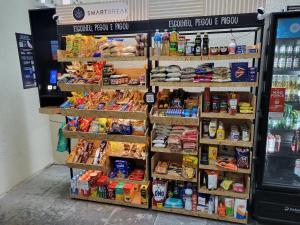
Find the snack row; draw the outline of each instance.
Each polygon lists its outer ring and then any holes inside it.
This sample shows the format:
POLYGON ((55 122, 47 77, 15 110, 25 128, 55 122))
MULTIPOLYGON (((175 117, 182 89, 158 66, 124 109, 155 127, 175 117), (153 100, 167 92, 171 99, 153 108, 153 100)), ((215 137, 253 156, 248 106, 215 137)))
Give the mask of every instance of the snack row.
POLYGON ((183 209, 189 211, 198 211, 212 215, 217 215, 221 217, 233 217, 237 219, 246 219, 247 215, 247 200, 243 199, 225 197, 210 195, 208 194, 198 193, 197 189, 197 185, 189 182, 158 180, 158 179, 153 181, 152 190, 153 195, 152 202, 153 206, 159 208, 170 208, 183 209))
POLYGON ((182 89, 173 90, 173 92, 172 92, 168 89, 164 89, 158 93, 157 96, 157 107, 160 111, 156 111, 154 115, 161 116, 169 116, 190 117, 197 117, 198 115, 199 96, 191 93, 186 92, 182 89))
POLYGON ((105 62, 85 63, 73 61, 71 64, 66 66, 66 72, 62 76, 58 78, 60 82, 64 83, 79 84, 98 84, 101 82, 102 78, 102 73, 105 62))
POLYGON ((115 142, 111 142, 95 140, 94 141, 88 140, 79 139, 77 143, 73 148, 71 152, 67 161, 74 163, 82 163, 86 164, 93 165, 105 166, 106 160, 108 156, 120 156, 129 157, 137 159, 141 159, 146 160, 146 145, 137 143, 115 142))
POLYGON ((146 42, 146 37, 142 34, 138 34, 135 39, 137 44, 131 45, 125 45, 124 39, 120 38, 111 38, 104 36, 100 37, 89 35, 74 34, 76 35, 66 35, 66 48, 65 57, 69 58, 70 57, 108 57, 122 56, 126 57, 127 56, 144 56, 144 50, 146 42))
POLYGON ((248 62, 232 62, 229 67, 215 67, 213 63, 207 63, 200 65, 196 67, 188 67, 182 68, 178 65, 162 66, 157 67, 151 70, 151 81, 156 82, 218 82, 255 82, 257 76, 255 67, 249 67, 248 62))
POLYGON ((80 93, 72 92, 72 96, 67 98, 67 101, 60 106, 62 108, 91 109, 89 110, 102 110, 125 111, 146 111, 146 106, 143 100, 143 93, 138 91, 103 91, 99 92, 80 93))
POLYGON ((253 113, 253 107, 250 102, 251 101, 241 101, 240 98, 240 94, 232 92, 226 93, 226 95, 220 95, 220 93, 212 93, 210 92, 210 88, 206 87, 204 91, 203 97, 203 101, 202 110, 204 112, 224 113, 228 113, 231 115, 235 115, 236 113, 249 114, 253 113))
POLYGON ((120 134, 125 135, 132 135, 141 136, 145 135, 146 128, 145 121, 144 121, 125 119, 100 118, 95 119, 91 118, 71 117, 67 116, 68 122, 66 127, 68 131, 76 131, 94 133, 120 134))
POLYGON ((117 73, 117 71, 112 64, 106 64, 103 68, 103 85, 121 85, 125 84, 132 85, 145 85, 146 81, 146 76, 145 71, 141 72, 140 75, 136 76, 133 76, 129 74, 125 73, 117 73))
POLYGON ((235 171, 238 169, 249 169, 251 160, 250 157, 250 150, 249 148, 241 147, 221 146, 209 145, 202 145, 201 152, 201 157, 200 164, 207 165, 215 165, 222 168, 229 170, 235 171))
POLYGON ((216 190, 218 189, 226 191, 230 191, 238 193, 245 193, 246 187, 245 182, 245 178, 243 174, 232 173, 228 172, 219 171, 211 170, 201 170, 200 175, 200 187, 204 187, 209 190, 216 190))
POLYGON ((155 173, 160 174, 167 175, 171 177, 182 177, 186 179, 192 179, 197 177, 198 158, 197 156, 187 155, 183 155, 182 160, 173 161, 171 160, 159 160, 157 164, 154 169, 155 173))
POLYGON ((112 162, 113 167, 109 174, 109 177, 112 178, 116 178, 127 179, 131 180, 142 181, 144 178, 145 173, 145 169, 143 168, 138 168, 132 161, 123 159, 117 159, 112 162))
POLYGON ((197 148, 198 132, 196 127, 180 126, 176 126, 160 125, 156 124, 155 123, 154 128, 152 144, 153 147, 165 148, 169 148, 171 152, 182 152, 180 151, 189 152, 197 152, 197 148))
POLYGON ((72 197, 82 196, 83 197, 98 197, 98 198, 114 200, 121 201, 128 203, 144 205, 148 205, 148 201, 149 201, 147 192, 148 188, 148 184, 138 185, 140 184, 133 184, 129 182, 118 182, 111 180, 101 171, 88 170, 90 171, 83 171, 76 175, 71 179, 71 185, 70 189, 72 197))
POLYGON ((227 124, 227 127, 225 127, 223 121, 215 119, 203 119, 202 122, 202 137, 207 138, 219 140, 223 140, 227 139, 233 141, 242 141, 249 142, 250 140, 250 130, 247 124, 236 125, 234 124, 227 124))

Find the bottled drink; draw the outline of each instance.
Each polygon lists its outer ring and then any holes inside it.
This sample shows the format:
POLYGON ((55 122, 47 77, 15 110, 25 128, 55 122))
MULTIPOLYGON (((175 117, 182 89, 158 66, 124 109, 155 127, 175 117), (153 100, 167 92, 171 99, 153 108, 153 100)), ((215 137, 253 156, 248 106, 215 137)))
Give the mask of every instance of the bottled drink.
POLYGON ((208 55, 209 49, 209 41, 208 34, 206 33, 204 33, 203 42, 202 51, 202 55, 208 55))
POLYGON ((278 68, 283 69, 285 68, 286 62, 286 46, 284 45, 282 45, 279 50, 279 55, 278 64, 278 68))
POLYGON ((275 136, 270 133, 269 132, 267 136, 266 151, 268 153, 274 153, 275 151, 275 136))
POLYGON ((236 43, 235 39, 231 39, 231 41, 228 46, 228 50, 229 54, 235 54, 236 52, 236 43))
POLYGON ((195 39, 195 46, 194 51, 195 49, 194 55, 200 56, 201 54, 201 34, 198 32, 195 39))
POLYGON ((293 47, 294 46, 290 45, 288 47, 287 45, 286 54, 286 68, 288 69, 292 69, 293 59, 293 47))
POLYGON ((294 174, 300 177, 300 159, 296 159, 295 163, 294 174))
POLYGON ((273 68, 278 68, 278 64, 279 54, 279 49, 278 45, 275 46, 274 59, 273 68))
POLYGON ((299 69, 300 67, 300 42, 299 40, 296 44, 296 45, 293 50, 293 69, 299 69))
POLYGON ((163 34, 162 37, 162 55, 169 56, 170 42, 169 37, 169 33, 167 29, 165 29, 163 34))
POLYGON ((178 39, 178 34, 175 28, 174 28, 172 32, 170 34, 170 51, 169 49, 170 53, 169 52, 170 56, 174 56, 178 55, 177 51, 178 39))
POLYGON ((300 137, 299 130, 295 130, 291 145, 291 150, 294 152, 298 152, 300 149, 299 150, 300 145, 299 147, 300 137))
POLYGON ((158 29, 157 28, 154 36, 154 55, 156 56, 160 56, 161 54, 161 49, 162 41, 161 34, 160 34, 158 29))

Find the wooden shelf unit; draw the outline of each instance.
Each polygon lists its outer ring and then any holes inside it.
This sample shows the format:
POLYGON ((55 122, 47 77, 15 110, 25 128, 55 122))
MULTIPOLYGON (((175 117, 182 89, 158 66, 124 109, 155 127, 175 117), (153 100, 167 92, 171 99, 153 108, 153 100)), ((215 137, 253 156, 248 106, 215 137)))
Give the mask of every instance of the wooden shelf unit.
POLYGON ((92 140, 103 140, 110 141, 123 142, 142 143, 148 144, 149 142, 148 128, 143 136, 129 135, 116 134, 96 133, 84 132, 76 131, 68 131, 65 126, 65 128, 63 130, 63 135, 67 138, 74 138, 92 140))
POLYGON ((251 174, 251 168, 247 169, 242 169, 238 168, 235 172, 235 170, 231 170, 227 169, 214 165, 208 165, 200 164, 199 162, 199 169, 208 170, 213 170, 222 171, 236 173, 251 174))
POLYGON ((79 109, 67 108, 65 109, 60 109, 61 113, 62 114, 66 116, 79 116, 84 117, 103 118, 113 118, 126 119, 145 120, 147 119, 147 110, 138 112, 127 111, 123 111, 103 110, 99 110, 79 109))
POLYGON ((53 106, 49 106, 45 107, 40 107, 39 109, 39 113, 44 114, 50 115, 61 114, 61 111, 59 107, 53 106))
POLYGON ((227 139, 223 140, 219 140, 206 138, 200 138, 200 144, 217 145, 225 145, 229 146, 246 147, 253 147, 253 143, 251 141, 247 142, 243 141, 234 141, 227 139))
POLYGON ((246 224, 248 219, 237 219, 233 217, 222 217, 216 214, 209 214, 204 212, 198 211, 189 211, 184 209, 166 208, 160 208, 153 206, 152 205, 152 209, 156 211, 179 214, 184 215, 198 217, 205 218, 209 219, 220 220, 237 223, 246 224))

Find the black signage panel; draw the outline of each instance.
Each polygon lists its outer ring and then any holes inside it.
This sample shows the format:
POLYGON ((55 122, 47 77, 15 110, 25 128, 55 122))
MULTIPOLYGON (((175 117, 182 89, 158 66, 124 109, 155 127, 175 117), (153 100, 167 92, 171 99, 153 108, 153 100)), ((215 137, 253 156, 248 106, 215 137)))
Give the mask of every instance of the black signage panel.
POLYGON ((58 25, 58 35, 62 35, 79 33, 84 34, 117 34, 134 33, 151 32, 155 32, 155 29, 159 29, 159 30, 176 28, 176 30, 181 31, 204 30, 217 29, 236 28, 259 27, 264 25, 264 20, 257 20, 257 13, 247 13, 245 14, 240 14, 222 15, 210 16, 190 17, 182 18, 160 19, 151 20, 135 21, 114 22, 108 23, 100 23, 80 24, 62 25, 58 25))
POLYGON ((25 34, 16 33, 16 38, 18 49, 19 58, 21 70, 23 84, 23 88, 26 89, 30 88, 37 87, 36 77, 36 73, 34 61, 33 47, 32 43, 32 39, 31 35, 25 34))
POLYGON ((223 15, 209 16, 193 17, 181 18, 163 19, 149 20, 149 30, 154 31, 157 29, 161 30, 166 29, 172 30, 172 28, 176 28, 176 30, 181 31, 201 30, 220 29, 233 28, 254 27, 263 26, 264 22, 263 20, 257 20, 257 13, 248 13, 246 14, 239 14, 223 15))
POLYGON ((58 31, 58 35, 62 35, 79 33, 84 34, 120 34, 144 32, 148 32, 148 21, 123 21, 125 22, 120 22, 100 23, 80 24, 62 25, 58 25, 57 27, 58 31))

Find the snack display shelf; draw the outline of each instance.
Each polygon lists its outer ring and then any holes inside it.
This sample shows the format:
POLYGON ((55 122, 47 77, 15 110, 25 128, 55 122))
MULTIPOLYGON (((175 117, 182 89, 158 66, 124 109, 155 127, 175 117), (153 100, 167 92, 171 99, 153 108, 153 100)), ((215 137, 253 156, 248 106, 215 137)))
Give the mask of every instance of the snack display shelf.
POLYGON ((199 56, 153 56, 153 54, 150 58, 150 60, 155 61, 199 61, 218 60, 230 60, 249 59, 256 59, 260 58, 260 53, 253 53, 249 54, 245 54, 219 55, 199 56))
POLYGON ((155 179, 157 178, 162 179, 171 180, 184 181, 196 183, 197 182, 197 178, 188 179, 183 177, 179 175, 164 174, 160 174, 153 172, 152 173, 152 178, 155 179))
POLYGON ((91 201, 95 202, 111 204, 118 205, 133 207, 140 208, 148 209, 149 208, 149 204, 144 204, 146 205, 121 201, 119 200, 115 200, 107 199, 96 197, 88 196, 90 197, 85 197, 80 195, 74 196, 70 195, 71 198, 73 199, 77 199, 91 201))
POLYGON ((189 117, 171 116, 164 116, 154 115, 157 113, 162 112, 167 110, 158 110, 158 109, 154 107, 151 109, 150 116, 150 121, 152 124, 157 123, 157 124, 172 125, 186 125, 195 126, 199 126, 199 117, 189 117))
POLYGON ((167 87, 174 87, 178 88, 187 87, 257 87, 258 83, 256 82, 179 82, 166 82, 150 81, 150 86, 167 87))
POLYGON ((146 61, 147 59, 147 57, 145 56, 121 56, 117 57, 117 56, 115 57, 74 57, 70 58, 66 57, 58 57, 58 62, 72 62, 76 61, 85 62, 92 62, 109 61, 146 61))
POLYGON ((216 165, 209 165, 199 164, 199 169, 212 170, 222 171, 229 172, 238 173, 251 174, 251 168, 247 169, 242 169, 238 168, 237 170, 232 170, 220 167, 216 165))
POLYGON ((237 219, 233 217, 227 217, 229 216, 224 217, 214 214, 209 214, 204 212, 198 211, 190 211, 183 209, 167 208, 161 207, 163 208, 152 206, 152 209, 158 211, 173 213, 178 214, 205 218, 218 220, 222 220, 230 222, 245 224, 247 224, 247 218, 245 219, 237 219))
POLYGON ((57 84, 61 91, 72 92, 70 91, 81 92, 87 91, 85 92, 91 91, 96 92, 101 91, 102 87, 101 88, 101 84, 92 84, 74 83, 70 83, 58 82, 57 84))
POLYGON ((45 107, 40 107, 39 109, 39 113, 44 114, 52 115, 56 114, 60 114, 61 113, 61 109, 59 107, 53 106, 49 106, 45 107))
POLYGON ((153 152, 159 152, 164 153, 179 154, 194 155, 198 155, 198 152, 197 151, 193 152, 189 152, 183 151, 177 152, 171 151, 169 148, 165 147, 167 148, 157 147, 153 147, 152 145, 151 150, 153 152))
POLYGON ((227 139, 223 140, 219 140, 206 138, 200 138, 200 143, 203 144, 220 145, 234 146, 241 147, 253 147, 253 143, 249 141, 234 141, 227 139))
POLYGON ((254 113, 250 114, 246 114, 238 113, 234 115, 230 115, 229 113, 223 113, 205 112, 201 112, 200 115, 201 118, 206 118, 223 119, 241 119, 245 120, 245 119, 249 120, 253 120, 255 119, 255 115, 254 113))
POLYGON ((236 192, 223 190, 222 188, 218 188, 217 190, 209 190, 205 187, 200 187, 198 190, 199 193, 209 194, 221 196, 231 197, 245 199, 249 199, 249 189, 246 189, 245 193, 238 193, 236 192))
POLYGON ((148 133, 148 128, 146 131, 144 136, 130 135, 115 134, 97 133, 84 132, 76 131, 68 131, 65 126, 65 128, 63 130, 63 135, 67 138, 74 138, 92 140, 105 140, 110 141, 125 142, 140 143, 144 143, 148 144, 149 140, 148 133))
POLYGON ((98 110, 80 109, 67 108, 65 109, 60 109, 61 113, 62 114, 66 116, 79 116, 84 117, 103 118, 113 118, 126 119, 145 120, 147 119, 147 114, 148 110, 142 111, 134 111, 136 112, 130 111, 123 111, 103 110, 98 110))

